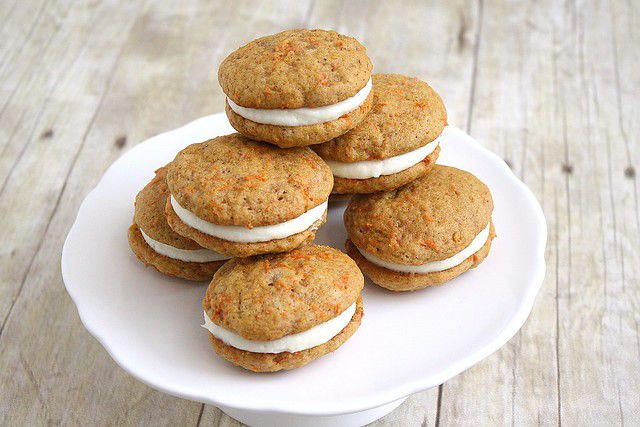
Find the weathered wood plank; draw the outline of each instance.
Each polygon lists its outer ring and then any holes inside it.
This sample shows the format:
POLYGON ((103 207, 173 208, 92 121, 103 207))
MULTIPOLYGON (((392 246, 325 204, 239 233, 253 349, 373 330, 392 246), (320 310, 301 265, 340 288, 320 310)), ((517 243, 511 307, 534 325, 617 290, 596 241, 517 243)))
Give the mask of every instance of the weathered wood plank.
POLYGON ((0 49, 0 193, 12 169, 32 139, 34 130, 46 104, 57 84, 60 73, 69 68, 81 51, 88 33, 94 29, 89 26, 91 9, 79 7, 73 11, 71 19, 77 23, 77 27, 63 25, 71 7, 67 2, 30 2, 29 8, 23 4, 12 9, 12 13, 6 19, 0 30, 0 38, 2 42, 0 49), (45 73, 43 70, 42 63, 47 64, 45 73))
MULTIPOLYGON (((569 397, 570 404, 561 406, 563 421, 581 423, 594 419, 632 425, 640 424, 640 414, 637 409, 640 405, 640 351, 638 337, 638 327, 640 300, 640 231, 638 227, 637 186, 632 172, 640 162, 640 149, 637 131, 640 126, 637 104, 640 94, 640 78, 634 65, 640 40, 638 4, 608 2, 596 5, 593 9, 580 8, 574 11, 580 48, 579 60, 584 61, 585 72, 579 88, 586 96, 587 105, 572 114, 567 110, 568 134, 573 133, 576 127, 588 129, 590 151, 585 169, 575 180, 569 179, 572 204, 579 204, 578 213, 570 209, 568 278, 570 285, 560 327, 561 395, 569 397), (589 250, 594 237, 603 243, 601 248, 589 250), (600 206, 601 218, 592 218, 591 213, 595 206, 600 206), (581 373, 561 376, 566 371, 581 373)), ((569 145, 569 156, 585 156, 577 142, 569 145)), ((561 79, 565 85, 573 79, 561 79)))
POLYGON ((61 11, 68 11, 68 4, 57 2, 35 1, 26 6, 18 6, 19 1, 13 2, 3 2, 0 8, 0 47, 0 74, 3 78, 12 77, 19 78, 25 73, 14 72, 15 76, 10 76, 8 72, 10 67, 24 67, 24 58, 36 54, 41 46, 46 43, 53 29, 54 32, 61 11))
POLYGON ((41 129, 54 128, 56 132, 44 141, 37 140, 29 144, 0 198, 1 222, 9 244, 2 248, 2 291, 12 290, 17 294, 1 298, 9 311, 3 311, 3 327, 0 339, 0 396, 0 425, 39 424, 81 424, 97 420, 96 415, 103 412, 102 404, 110 408, 103 423, 119 424, 131 419, 153 422, 163 419, 165 423, 185 421, 197 406, 183 401, 168 406, 172 398, 151 391, 118 369, 96 342, 92 340, 80 325, 75 311, 62 285, 59 270, 59 255, 62 243, 82 196, 70 184, 83 185, 83 195, 99 173, 99 164, 88 165, 83 176, 67 183, 71 169, 77 162, 76 152, 84 145, 112 161, 118 149, 102 136, 87 132, 103 118, 96 111, 103 111, 109 105, 106 96, 113 81, 112 74, 130 30, 138 15, 139 3, 132 2, 126 5, 99 4, 91 15, 80 13, 73 27, 82 28, 87 17, 93 16, 91 24, 104 30, 90 34, 76 61, 65 71, 46 106, 40 123, 41 129), (16 300, 19 289, 23 291, 16 300))
MULTIPOLYGON (((110 18, 104 16, 104 8, 99 7, 92 13, 87 13, 83 7, 74 8, 77 34, 87 39, 77 47, 74 61, 67 63, 66 71, 48 97, 31 97, 29 87, 21 88, 18 96, 38 104, 38 120, 23 142, 25 148, 18 162, 12 166, 0 193, 0 225, 5 231, 5 243, 0 250, 0 282, 0 310, 1 328, 23 282, 27 270, 55 208, 58 195, 64 184, 71 163, 78 148, 82 143, 86 127, 92 122, 95 109, 99 104, 117 54, 131 21, 130 8, 119 7, 108 11, 114 15, 110 18), (95 32, 85 33, 86 28, 97 25, 104 25, 108 28, 99 35, 95 32), (58 125, 53 134, 47 133, 58 118, 58 125), (118 23, 112 24, 109 20, 118 17, 118 23)), ((60 57, 66 55, 66 46, 56 43, 60 57)), ((55 61, 55 51, 43 56, 43 59, 55 61)), ((68 35, 75 39, 76 33, 69 29, 68 35)))
MULTIPOLYGON (((638 123, 616 109, 616 63, 633 64, 632 46, 637 47, 637 29, 631 23, 638 19, 632 5, 617 3, 618 12, 607 3, 559 4, 555 2, 530 3, 525 8, 494 2, 486 4, 479 55, 474 112, 471 123, 472 134, 503 156, 541 199, 549 227, 547 277, 532 316, 515 339, 497 354, 444 385, 442 423, 449 424, 469 423, 494 424, 564 423, 570 425, 638 423, 638 385, 638 367, 637 315, 633 310, 638 301, 638 231, 635 180, 624 177, 624 171, 637 162, 637 140, 621 131, 620 116, 629 129, 638 123), (625 40, 624 46, 617 44, 616 39, 625 40), (616 24, 614 17, 625 22, 616 24)), ((640 86, 629 65, 623 72, 625 108, 633 108, 640 86)))

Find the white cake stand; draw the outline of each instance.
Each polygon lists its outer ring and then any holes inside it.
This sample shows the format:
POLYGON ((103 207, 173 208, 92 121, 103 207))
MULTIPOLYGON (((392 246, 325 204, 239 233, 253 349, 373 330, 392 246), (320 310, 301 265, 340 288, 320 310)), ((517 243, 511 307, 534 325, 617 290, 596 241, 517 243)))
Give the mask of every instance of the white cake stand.
MULTIPOLYGON (((504 162, 457 128, 449 126, 443 136, 439 162, 472 171, 491 188, 495 205, 493 219, 497 233, 489 257, 476 269, 443 286, 411 293, 393 294, 367 282, 363 293, 365 314, 361 327, 340 349, 298 370, 268 374, 254 374, 235 367, 216 356, 201 325, 201 302, 206 286, 165 277, 138 262, 128 247, 126 234, 132 219, 134 195, 152 178, 154 170, 170 161, 183 146, 233 131, 222 114, 201 118, 181 128, 153 137, 128 151, 110 167, 94 190, 86 197, 64 245, 61 270, 68 291, 76 305, 82 322, 121 367, 149 386, 173 395, 217 406, 232 417, 253 426, 359 426, 388 414, 411 394, 441 384, 497 350, 517 332, 529 314, 545 273, 544 255, 546 226, 542 211, 529 189, 513 175, 504 162)), ((342 223, 343 203, 331 206, 326 225, 319 230, 317 242, 342 248, 346 237, 342 223)))

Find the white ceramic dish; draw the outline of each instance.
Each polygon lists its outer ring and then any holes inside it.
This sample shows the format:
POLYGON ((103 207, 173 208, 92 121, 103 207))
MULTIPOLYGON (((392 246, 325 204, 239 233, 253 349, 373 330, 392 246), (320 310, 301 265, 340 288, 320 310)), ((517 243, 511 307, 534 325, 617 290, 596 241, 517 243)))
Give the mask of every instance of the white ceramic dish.
MULTIPOLYGON (((441 384, 497 350, 518 331, 529 314, 545 273, 546 225, 541 208, 528 188, 514 176, 504 162, 454 126, 445 131, 439 163, 460 167, 473 173, 490 186, 495 204, 493 219, 497 233, 489 257, 476 269, 443 286, 405 294, 389 293, 368 282, 363 293, 365 316, 357 333, 334 353, 318 359, 300 370, 270 374, 254 374, 235 367, 216 356, 201 325, 201 298, 207 286, 164 277, 150 268, 143 268, 128 247, 126 232, 132 218, 134 196, 152 178, 154 170, 166 163, 184 146, 233 131, 222 114, 201 118, 181 128, 153 137, 129 150, 110 167, 94 190, 85 198, 63 248, 62 271, 66 287, 77 307, 81 320, 120 366, 144 383, 172 395, 215 405, 235 418, 253 425, 362 425, 387 414, 411 394, 441 384)), ((327 224, 319 230, 317 242, 342 248, 346 237, 342 222, 344 203, 331 206, 327 224)))

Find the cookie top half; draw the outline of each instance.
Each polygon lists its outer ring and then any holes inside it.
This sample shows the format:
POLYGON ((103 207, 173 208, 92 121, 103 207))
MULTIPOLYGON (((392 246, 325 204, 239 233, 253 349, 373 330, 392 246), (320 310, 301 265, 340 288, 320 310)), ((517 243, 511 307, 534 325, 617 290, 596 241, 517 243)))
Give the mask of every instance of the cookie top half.
POLYGON ((324 159, 345 162, 353 162, 384 159, 415 150, 436 139, 442 132, 447 123, 447 114, 442 98, 426 83, 419 79, 397 74, 374 74, 373 79, 373 91, 374 95, 373 106, 367 117, 357 126, 345 134, 325 143, 315 146, 314 150, 324 159))
POLYGON ((135 204, 134 221, 139 228, 148 236, 152 239, 179 249, 192 250, 203 248, 195 242, 174 232, 169 226, 166 220, 164 209, 167 199, 169 196, 169 191, 166 183, 167 167, 165 166, 157 170, 153 179, 140 191, 136 197, 135 204))
POLYGON ((331 170, 313 151, 305 147, 281 149, 271 145, 251 140, 239 134, 230 134, 189 146, 182 150, 168 167, 167 184, 171 194, 181 206, 205 221, 221 225, 236 225, 249 227, 278 224, 295 218, 326 201, 332 189, 333 181, 331 170))
POLYGON ((302 332, 338 316, 357 301, 364 284, 364 278, 354 261, 341 251, 330 247, 309 244, 287 253, 265 255, 249 258, 235 258, 225 264, 215 275, 203 299, 203 308, 214 323, 250 340, 275 340, 284 336, 302 332))
POLYGON ((453 167, 434 165, 429 174, 393 191, 353 197, 344 214, 345 225, 350 239, 357 247, 386 261, 408 265, 420 265, 449 258, 465 249, 480 232, 486 228, 490 221, 493 208, 493 201, 488 187, 472 174, 453 167))
POLYGON ((290 109, 306 107, 317 107, 334 104, 353 96, 366 85, 371 76, 372 64, 366 53, 366 49, 355 39, 332 31, 299 29, 286 31, 254 40, 230 54, 221 64, 218 71, 218 78, 224 92, 232 101, 243 107, 262 109, 290 109))

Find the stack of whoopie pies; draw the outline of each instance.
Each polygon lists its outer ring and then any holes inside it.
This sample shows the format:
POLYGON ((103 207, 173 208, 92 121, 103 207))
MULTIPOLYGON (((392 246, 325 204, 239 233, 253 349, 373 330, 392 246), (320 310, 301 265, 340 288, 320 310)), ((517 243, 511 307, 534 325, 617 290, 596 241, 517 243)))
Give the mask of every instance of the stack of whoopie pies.
POLYGON ((325 30, 291 30, 255 40, 230 54, 219 67, 218 78, 227 99, 225 109, 230 123, 239 132, 188 146, 158 172, 136 198, 133 224, 129 229, 129 243, 139 260, 165 274, 198 281, 211 280, 203 300, 204 324, 216 352, 231 363, 258 372, 297 368, 336 349, 356 331, 363 315, 361 291, 365 282, 361 270, 376 284, 394 291, 414 290, 446 282, 478 264, 487 256, 494 233, 491 217, 493 206, 489 188, 468 172, 435 164, 440 151, 440 137, 447 124, 446 110, 439 95, 424 81, 400 75, 372 75, 372 64, 364 48, 356 39, 325 30), (336 249, 312 244, 318 229, 326 220, 329 199, 351 199, 344 217, 349 239, 345 245, 349 256, 336 249))

